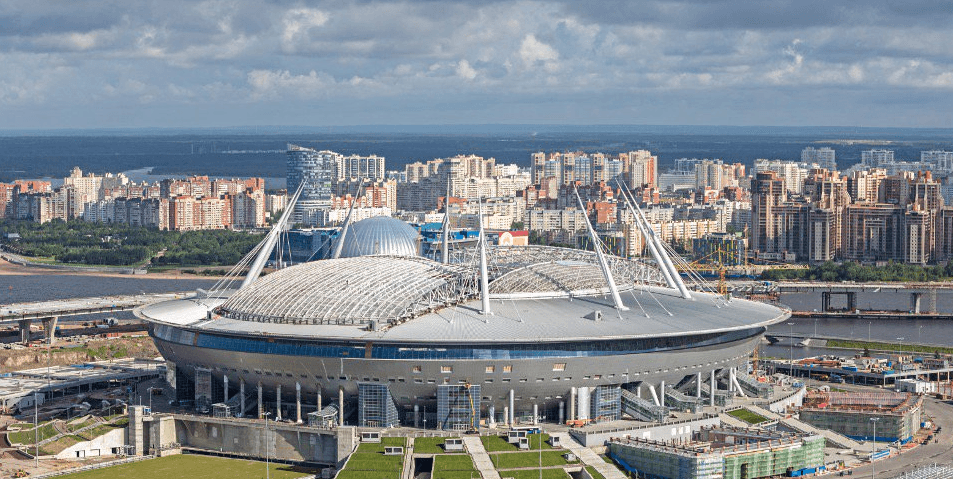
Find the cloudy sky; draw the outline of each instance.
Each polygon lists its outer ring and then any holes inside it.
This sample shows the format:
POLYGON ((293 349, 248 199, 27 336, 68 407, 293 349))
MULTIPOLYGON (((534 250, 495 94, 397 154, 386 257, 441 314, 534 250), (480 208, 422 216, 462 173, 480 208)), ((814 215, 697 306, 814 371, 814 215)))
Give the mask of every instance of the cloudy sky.
POLYGON ((706 0, 658 1, 471 1, 451 0, 316 2, 241 0, 99 0, 65 1, 3 0, 0 4, 0 129, 178 126, 545 123, 570 124, 811 125, 953 127, 953 6, 947 1, 904 1, 761 0, 754 2, 706 0))

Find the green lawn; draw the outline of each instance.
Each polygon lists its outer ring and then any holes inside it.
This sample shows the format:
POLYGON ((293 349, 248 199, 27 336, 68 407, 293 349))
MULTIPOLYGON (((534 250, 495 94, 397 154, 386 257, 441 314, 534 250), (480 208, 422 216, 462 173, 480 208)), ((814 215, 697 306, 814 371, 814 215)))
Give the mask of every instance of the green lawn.
POLYGON ((349 459, 345 470, 364 471, 400 471, 402 463, 403 456, 386 456, 380 453, 371 453, 355 452, 349 459))
MULTIPOLYGON (((519 449, 516 444, 509 444, 505 436, 482 436, 481 440, 487 452, 495 452, 518 451, 519 449)), ((529 434, 530 450, 545 449, 552 449, 552 446, 548 443, 549 435, 545 434, 529 434)))
POLYGON ((380 443, 361 443, 357 451, 361 453, 383 453, 385 447, 395 446, 406 447, 406 438, 400 437, 382 437, 380 443))
POLYGON ((527 479, 538 479, 542 476, 542 479, 568 479, 571 477, 561 468, 549 468, 551 469, 533 470, 522 470, 506 471, 500 472, 502 478, 527 479))
POLYGON ((92 417, 88 417, 80 421, 74 420, 67 424, 66 428, 69 432, 73 432, 93 424, 97 421, 92 417))
POLYGON ((605 479, 603 475, 597 471, 594 467, 590 466, 585 466, 586 471, 588 472, 593 479, 605 479))
POLYGON ((101 436, 117 428, 126 427, 123 425, 104 424, 88 429, 76 434, 86 440, 90 440, 97 437, 101 436))
POLYGON ((49 443, 40 446, 39 451, 41 455, 54 455, 59 453, 69 447, 85 440, 85 438, 74 435, 65 435, 49 443))
POLYGON ((543 467, 564 465, 568 463, 563 456, 566 452, 553 450, 552 451, 513 453, 503 453, 493 454, 491 457, 496 469, 509 469, 527 467, 536 467, 541 464, 543 467))
POLYGON ((746 422, 750 424, 756 424, 769 420, 764 417, 749 410, 743 408, 727 412, 727 414, 731 416, 746 422))
POLYGON ((400 479, 401 471, 359 471, 343 470, 337 474, 336 479, 400 479))
POLYGON ((435 457, 433 469, 435 471, 468 471, 475 470, 472 460, 469 455, 439 455, 435 457))
MULTIPOLYGON (((8 433, 8 439, 11 443, 28 444, 35 444, 35 433, 33 429, 18 432, 8 433)), ((59 434, 51 423, 46 423, 39 426, 39 442, 59 434)))
POLYGON ((447 453, 451 454, 458 453, 465 453, 465 451, 445 451, 442 446, 447 438, 441 437, 419 437, 414 439, 414 452, 421 454, 443 454, 447 453))
MULTIPOLYGON (((63 479, 112 479, 125 477, 139 479, 170 479, 186 477, 190 479, 238 479, 266 478, 265 463, 261 462, 194 455, 175 455, 73 474, 60 476, 63 479)), ((271 464, 270 477, 278 479, 289 479, 301 477, 316 472, 285 465, 271 464)), ((379 475, 372 479, 378 479, 379 475)))

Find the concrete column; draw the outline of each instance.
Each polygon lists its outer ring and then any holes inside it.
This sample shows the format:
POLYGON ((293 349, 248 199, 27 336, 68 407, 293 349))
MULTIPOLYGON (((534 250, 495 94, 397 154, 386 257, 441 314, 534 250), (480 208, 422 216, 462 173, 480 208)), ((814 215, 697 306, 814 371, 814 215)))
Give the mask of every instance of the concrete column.
POLYGON ((320 411, 323 409, 323 405, 322 388, 319 384, 317 387, 317 410, 320 411))
POLYGON ((734 386, 733 382, 734 372, 734 368, 732 367, 728 369, 728 391, 732 393, 734 392, 734 386))
POLYGON ((538 424, 538 404, 534 403, 533 406, 533 422, 531 422, 535 425, 538 424))
POLYGON ((343 386, 339 386, 338 396, 339 414, 339 425, 342 426, 344 425, 344 390, 343 386))
POLYGON ((512 388, 509 392, 509 411, 508 424, 511 426, 515 424, 514 417, 515 419, 515 393, 512 388))
POLYGON ((240 406, 239 417, 244 417, 246 409, 245 396, 245 383, 244 378, 240 378, 240 387, 239 391, 240 399, 240 406))
POLYGON ((57 316, 50 318, 44 318, 42 321, 44 329, 46 336, 47 343, 50 345, 54 344, 55 340, 55 330, 58 320, 57 316))
POLYGON ((636 387, 635 393, 636 395, 636 397, 641 398, 642 385, 641 381, 636 387))
POLYGON ((414 421, 414 425, 415 429, 420 427, 419 414, 419 404, 414 404, 414 409, 413 415, 414 421))
POLYGON ((665 406, 665 382, 664 380, 660 382, 659 396, 660 406, 665 406))
POLYGON ((504 406, 504 424, 509 425, 510 411, 509 413, 510 409, 508 406, 504 406))
POLYGON ((857 293, 855 292, 848 292, 847 295, 847 307, 848 311, 852 312, 856 310, 856 297, 857 293))
POLYGON ((18 320, 18 325, 20 333, 20 340, 23 345, 28 345, 30 341, 31 335, 31 326, 32 320, 28 319, 24 319, 22 320, 18 320))
POLYGON ((570 390, 569 418, 570 422, 575 420, 576 402, 577 389, 573 386, 570 390))
POLYGON ((652 397, 653 401, 656 406, 661 406, 662 404, 659 398, 659 396, 656 392, 654 387, 650 384, 648 384, 648 389, 652 397))
POLYGON ((826 312, 830 310, 830 301, 831 293, 829 292, 823 292, 821 293, 822 303, 822 307, 821 311, 826 312))
POLYGON ((559 424, 563 425, 564 423, 565 425, 565 401, 560 401, 559 406, 559 424))
POLYGON ((277 402, 275 420, 282 420, 282 406, 281 387, 280 383, 277 387, 276 392, 277 402))
POLYGON ((700 399, 702 395, 702 376, 700 371, 696 375, 696 399, 700 399))
POLYGON ((301 407, 301 388, 300 383, 296 383, 296 421, 298 424, 302 424, 301 407))
MULTIPOLYGON (((911 304, 910 308, 915 314, 919 314, 921 311, 921 302, 922 292, 912 292, 911 295, 911 304)), ((45 322, 44 325, 45 328, 45 322)))
POLYGON ((496 421, 495 410, 495 406, 491 404, 491 405, 488 406, 488 423, 491 427, 495 427, 496 421))
POLYGON ((229 381, 227 375, 223 375, 223 403, 227 403, 229 398, 229 381))
POLYGON ((264 413, 263 408, 263 390, 260 381, 257 385, 257 402, 258 418, 261 419, 264 413))
POLYGON ((714 369, 710 372, 710 406, 713 407, 715 406, 715 393, 717 389, 716 373, 714 369))

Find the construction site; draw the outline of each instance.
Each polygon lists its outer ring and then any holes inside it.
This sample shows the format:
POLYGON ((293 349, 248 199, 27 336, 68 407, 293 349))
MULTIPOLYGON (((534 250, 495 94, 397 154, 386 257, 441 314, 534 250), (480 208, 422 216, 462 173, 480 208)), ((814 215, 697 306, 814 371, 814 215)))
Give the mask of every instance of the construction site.
POLYGON ((878 392, 813 392, 808 394, 804 400, 804 405, 800 411, 800 420, 815 427, 834 431, 856 440, 907 443, 921 427, 921 417, 923 397, 915 394, 876 391, 878 392))
POLYGON ((825 470, 825 438, 819 435, 727 427, 703 427, 693 434, 690 441, 682 443, 667 443, 635 438, 620 438, 609 440, 608 453, 611 458, 631 472, 650 477, 662 477, 670 479, 746 479, 784 475, 792 478, 825 470))

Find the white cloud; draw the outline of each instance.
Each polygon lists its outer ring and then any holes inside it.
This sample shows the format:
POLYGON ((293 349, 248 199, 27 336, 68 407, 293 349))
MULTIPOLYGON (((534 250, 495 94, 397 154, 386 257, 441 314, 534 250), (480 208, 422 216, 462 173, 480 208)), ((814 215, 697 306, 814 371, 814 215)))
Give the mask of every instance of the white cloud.
POLYGON ((527 34, 522 41, 519 51, 520 57, 524 64, 531 66, 539 62, 548 62, 558 60, 559 56, 557 51, 549 45, 540 41, 532 34, 527 34))
POLYGON ((477 71, 471 66, 467 60, 463 59, 457 63, 456 71, 456 75, 467 80, 471 80, 475 79, 477 75, 477 71))
POLYGON ((286 12, 283 19, 283 30, 281 36, 282 43, 286 51, 295 51, 298 43, 302 42, 306 43, 310 41, 309 29, 316 27, 320 27, 324 25, 328 22, 329 16, 324 12, 316 9, 302 8, 296 8, 286 12))

